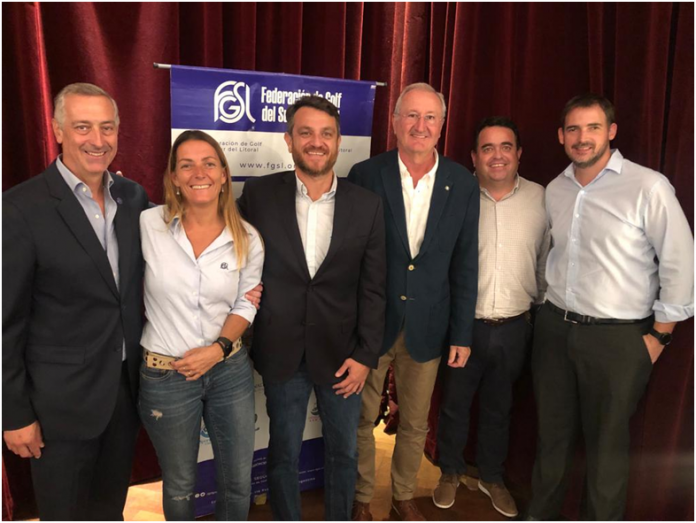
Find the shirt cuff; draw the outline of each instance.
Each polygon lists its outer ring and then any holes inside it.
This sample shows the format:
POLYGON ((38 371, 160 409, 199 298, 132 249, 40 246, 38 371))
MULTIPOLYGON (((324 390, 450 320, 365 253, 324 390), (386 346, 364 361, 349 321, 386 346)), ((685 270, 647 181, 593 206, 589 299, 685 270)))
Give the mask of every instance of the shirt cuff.
POLYGON ((693 303, 685 306, 666 304, 656 300, 653 306, 653 310, 655 313, 655 321, 662 323, 670 323, 683 321, 694 316, 694 307, 693 303))

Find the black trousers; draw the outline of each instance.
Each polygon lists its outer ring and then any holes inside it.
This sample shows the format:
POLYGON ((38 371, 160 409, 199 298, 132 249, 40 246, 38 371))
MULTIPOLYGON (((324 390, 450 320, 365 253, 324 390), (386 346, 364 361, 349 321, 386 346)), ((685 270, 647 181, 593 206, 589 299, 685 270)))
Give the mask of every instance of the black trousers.
POLYGON ((523 316, 517 319, 498 326, 491 326, 478 319, 474 322, 472 353, 465 367, 459 368, 444 367, 444 387, 439 418, 437 441, 439 456, 438 464, 444 474, 463 474, 467 471, 463 453, 468 439, 470 410, 475 393, 479 389, 479 403, 480 409, 476 458, 480 477, 485 482, 503 482, 504 465, 508 450, 510 412, 512 405, 512 387, 523 368, 527 352, 527 346, 531 333, 531 326, 523 316))
POLYGON ((116 406, 111 419, 103 433, 95 439, 76 441, 44 440, 41 459, 31 459, 32 479, 41 520, 123 520, 123 511, 128 489, 139 421, 135 404, 129 386, 126 365, 124 361, 116 406))
POLYGON ((652 363, 642 336, 651 328, 653 318, 631 325, 582 325, 566 322, 561 315, 543 306, 536 320, 532 358, 532 368, 538 416, 538 431, 537 452, 532 481, 533 495, 528 514, 538 519, 558 519, 565 496, 577 435, 581 429, 585 441, 587 465, 583 516, 593 520, 621 520, 624 514, 629 470, 629 422, 646 387, 652 370, 652 363))

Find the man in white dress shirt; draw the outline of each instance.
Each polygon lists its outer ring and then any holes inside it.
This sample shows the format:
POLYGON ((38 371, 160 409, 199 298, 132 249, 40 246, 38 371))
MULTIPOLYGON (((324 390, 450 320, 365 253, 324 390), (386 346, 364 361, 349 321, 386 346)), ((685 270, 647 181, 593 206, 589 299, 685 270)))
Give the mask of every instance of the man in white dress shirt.
POLYGON ((387 287, 386 326, 377 369, 371 371, 365 385, 358 440, 359 459, 353 520, 371 520, 370 502, 373 496, 375 483, 375 448, 374 431, 388 369, 393 365, 399 403, 399 422, 392 463, 393 516, 401 520, 425 520, 413 500, 427 431, 431 398, 441 358, 446 358, 449 366, 463 367, 469 357, 477 293, 479 192, 476 180, 466 168, 437 153, 436 147, 444 122, 446 107, 444 97, 428 84, 416 83, 405 87, 395 105, 393 119, 398 148, 354 165, 347 179, 382 196, 384 203, 387 254, 387 287))
POLYGON ((471 357, 464 368, 444 368, 444 387, 438 426, 438 463, 443 474, 433 494, 433 503, 440 508, 447 509, 454 505, 459 478, 474 490, 478 488, 490 498, 495 509, 509 518, 518 514, 515 502, 503 483, 504 463, 507 455, 510 413, 513 399, 512 388, 523 369, 532 329, 529 309, 532 305, 542 301, 545 288, 544 271, 549 242, 543 187, 518 175, 518 168, 522 150, 518 129, 514 122, 504 117, 488 117, 478 124, 474 137, 474 147, 471 154, 480 186, 479 249, 478 293, 471 357), (470 406, 478 389, 480 410, 476 459, 479 472, 478 484, 473 478, 464 479, 467 469, 463 454, 469 434, 470 406))
POLYGON ((610 142, 617 134, 613 105, 605 97, 589 94, 573 98, 565 105, 558 137, 572 163, 547 188, 546 205, 551 227, 552 243, 547 265, 547 300, 536 320, 532 364, 539 423, 537 453, 533 476, 533 498, 528 511, 528 519, 557 519, 563 503, 578 430, 584 435, 587 458, 585 517, 596 520, 620 520, 624 515, 629 469, 629 421, 646 387, 653 365, 669 342, 676 323, 693 316, 693 235, 668 179, 661 174, 625 159, 618 150, 610 150, 610 142))
POLYGON ((263 378, 270 424, 268 471, 270 504, 275 520, 300 520, 301 512, 298 473, 298 463, 310 394, 313 388, 317 398, 325 447, 325 520, 350 520, 355 487, 357 463, 356 437, 361 405, 361 392, 370 369, 377 366, 384 328, 384 288, 386 273, 383 210, 379 197, 336 176, 333 169, 339 152, 340 138, 340 119, 337 107, 321 97, 313 95, 298 100, 288 110, 286 142, 295 162, 295 170, 247 180, 239 204, 241 212, 261 234, 265 242, 266 254, 263 272, 264 289, 263 302, 255 322, 252 355, 256 368, 263 378))

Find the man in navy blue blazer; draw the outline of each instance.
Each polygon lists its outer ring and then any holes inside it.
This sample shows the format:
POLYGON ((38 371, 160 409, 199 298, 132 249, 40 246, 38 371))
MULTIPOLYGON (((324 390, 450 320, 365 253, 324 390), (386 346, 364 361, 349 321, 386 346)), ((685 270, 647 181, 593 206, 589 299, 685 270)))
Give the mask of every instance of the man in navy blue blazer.
POLYGON ((385 335, 377 369, 370 372, 363 391, 363 403, 358 434, 358 477, 353 515, 353 520, 372 520, 369 505, 374 492, 375 472, 374 422, 377 418, 387 369, 393 364, 399 403, 399 425, 392 463, 393 515, 402 520, 425 520, 412 500, 417 484, 417 477, 428 428, 427 419, 439 364, 443 354, 451 367, 463 367, 469 358, 477 294, 479 191, 477 181, 466 168, 438 154, 435 148, 443 126, 446 109, 444 97, 428 84, 416 83, 405 88, 396 103, 392 120, 399 147, 354 166, 348 175, 349 180, 380 195, 384 203, 387 250, 387 298, 385 335))

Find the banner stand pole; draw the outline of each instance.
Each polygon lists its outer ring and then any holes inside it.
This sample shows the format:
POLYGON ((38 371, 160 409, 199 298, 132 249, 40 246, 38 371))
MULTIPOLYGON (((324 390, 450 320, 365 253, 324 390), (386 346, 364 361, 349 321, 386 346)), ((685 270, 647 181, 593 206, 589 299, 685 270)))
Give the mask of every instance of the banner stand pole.
MULTIPOLYGON (((153 63, 153 68, 158 69, 165 69, 170 70, 172 66, 170 65, 172 64, 166 64, 156 63, 157 62, 153 63)), ((385 82, 375 82, 375 85, 382 87, 386 87, 388 84, 385 82)))

